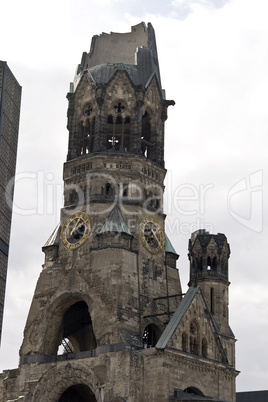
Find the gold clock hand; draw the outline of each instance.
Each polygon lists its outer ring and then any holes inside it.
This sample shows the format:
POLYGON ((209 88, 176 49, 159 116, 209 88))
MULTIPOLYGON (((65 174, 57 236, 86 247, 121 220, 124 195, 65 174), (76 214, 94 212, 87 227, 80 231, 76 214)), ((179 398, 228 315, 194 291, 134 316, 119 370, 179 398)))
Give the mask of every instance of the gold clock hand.
POLYGON ((79 224, 79 223, 81 220, 81 218, 79 218, 74 227, 71 231, 70 234, 72 236, 74 232, 77 228, 79 224))
POLYGON ((157 241, 158 244, 161 249, 162 247, 162 245, 157 236, 157 233, 152 227, 151 230, 154 236, 157 241))

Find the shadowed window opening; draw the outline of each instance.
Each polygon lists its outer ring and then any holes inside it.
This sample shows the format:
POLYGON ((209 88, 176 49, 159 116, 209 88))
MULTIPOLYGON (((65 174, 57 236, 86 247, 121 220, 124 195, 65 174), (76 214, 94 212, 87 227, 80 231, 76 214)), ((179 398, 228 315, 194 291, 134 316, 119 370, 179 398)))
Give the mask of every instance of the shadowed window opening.
POLYGON ((198 260, 197 265, 199 271, 202 271, 203 265, 203 260, 201 256, 198 260))
POLYGON ((123 188, 123 197, 128 197, 128 184, 125 184, 123 188))
POLYGON ((227 309, 228 301, 227 293, 224 289, 223 292, 223 317, 227 317, 228 315, 228 307, 227 309))
POLYGON ((198 338, 198 327, 196 322, 194 320, 190 325, 190 353, 192 353, 198 355, 199 351, 198 338))
POLYGON ((204 339, 202 339, 202 355, 203 357, 207 357, 207 341, 204 337, 204 339))
POLYGON ((161 196, 160 189, 156 188, 154 192, 154 194, 150 191, 146 191, 144 195, 144 207, 148 209, 148 210, 157 211, 161 208, 161 196))
POLYGON ((105 188, 105 196, 109 197, 113 196, 113 187, 111 183, 106 183, 105 188))
POLYGON ((66 205, 69 206, 76 207, 78 205, 79 197, 78 193, 74 190, 72 190, 69 194, 69 199, 67 201, 66 205))
POLYGON ((227 312, 226 304, 224 301, 223 306, 223 317, 226 317, 227 315, 226 310, 227 312))
POLYGON ((83 111, 84 116, 88 116, 86 117, 90 116, 90 113, 91 115, 93 109, 91 105, 89 103, 84 109, 84 113, 83 111))
POLYGON ((217 259, 215 255, 212 259, 210 256, 208 256, 207 261, 207 270, 211 270, 216 271, 217 269, 217 259))
POLYGON ((80 138, 80 154, 83 155, 88 154, 88 153, 93 151, 94 141, 95 121, 95 117, 90 119, 88 119, 85 123, 81 122, 79 126, 80 138))
POLYGON ((210 310, 213 315, 214 313, 214 288, 211 288, 210 291, 210 310))
POLYGON ((222 274, 227 275, 228 275, 228 257, 227 259, 224 255, 222 258, 221 264, 221 268, 222 274))
POLYGON ((72 386, 65 391, 62 395, 59 400, 59 402, 97 402, 97 401, 91 389, 86 386, 82 384, 78 384, 72 386))
POLYGON ((108 117, 106 126, 107 138, 107 149, 113 151, 125 152, 129 150, 130 125, 130 117, 128 116, 124 117, 122 114, 126 108, 120 101, 118 104, 114 106, 114 111, 115 109, 116 116, 110 115, 108 117))
POLYGON ((95 336, 93 330, 92 323, 90 315, 88 311, 88 307, 86 303, 81 301, 72 305, 65 313, 63 319, 63 339, 62 343, 63 349, 63 353, 68 353, 92 350, 96 348, 96 341, 95 336))
POLYGON ((198 389, 194 387, 189 387, 183 391, 186 393, 191 394, 199 396, 204 396, 204 394, 198 389))
POLYGON ((151 149, 153 145, 152 143, 151 134, 151 125, 149 116, 147 112, 146 111, 142 118, 142 126, 141 145, 141 152, 145 157, 150 158, 151 156, 151 149))
POLYGON ((156 344, 158 340, 157 332, 157 328, 155 325, 149 324, 145 329, 143 335, 143 342, 144 348, 148 348, 155 347, 156 344))
POLYGON ((185 352, 187 352, 188 348, 188 337, 186 333, 184 332, 182 335, 182 350, 185 352))

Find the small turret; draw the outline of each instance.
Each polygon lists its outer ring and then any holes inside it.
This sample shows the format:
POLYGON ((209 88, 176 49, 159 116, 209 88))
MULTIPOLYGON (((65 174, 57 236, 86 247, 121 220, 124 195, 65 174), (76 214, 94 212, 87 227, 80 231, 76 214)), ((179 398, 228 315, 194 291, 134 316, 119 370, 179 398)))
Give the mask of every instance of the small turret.
POLYGON ((202 229, 193 233, 189 242, 189 252, 188 256, 190 261, 190 276, 189 287, 197 283, 201 288, 207 303, 209 310, 213 314, 217 324, 221 333, 228 335, 229 331, 228 306, 228 288, 230 283, 228 276, 228 261, 230 254, 230 248, 225 235, 220 233, 216 235, 210 234, 206 231, 202 229))

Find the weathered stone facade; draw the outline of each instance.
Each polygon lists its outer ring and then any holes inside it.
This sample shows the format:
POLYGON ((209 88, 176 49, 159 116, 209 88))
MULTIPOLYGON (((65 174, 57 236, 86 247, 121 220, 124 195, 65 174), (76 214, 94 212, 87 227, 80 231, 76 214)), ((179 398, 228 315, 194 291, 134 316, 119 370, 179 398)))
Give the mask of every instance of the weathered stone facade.
POLYGON ((68 97, 69 102, 68 115, 69 143, 67 161, 64 165, 64 207, 61 213, 61 221, 44 246, 45 260, 35 291, 24 332, 24 338, 20 351, 19 369, 6 371, 0 377, 2 401, 66 402, 70 401, 133 402, 192 400, 194 396, 200 400, 235 401, 235 339, 228 326, 228 268, 229 248, 225 235, 212 235, 199 231, 192 236, 189 252, 191 274, 188 292, 183 296, 176 263, 178 256, 165 233, 165 215, 163 211, 164 169, 164 123, 167 117, 167 108, 175 102, 166 100, 161 85, 154 32, 151 25, 138 24, 130 33, 95 36, 92 41, 91 52, 83 55, 68 97), (218 307, 224 294, 224 313, 218 307), (213 255, 222 257, 219 264, 212 259, 213 255), (206 261, 202 270, 200 264, 201 255, 206 261), (204 235, 207 241, 206 248, 203 243, 204 235), (214 261, 213 270, 209 258, 214 261))

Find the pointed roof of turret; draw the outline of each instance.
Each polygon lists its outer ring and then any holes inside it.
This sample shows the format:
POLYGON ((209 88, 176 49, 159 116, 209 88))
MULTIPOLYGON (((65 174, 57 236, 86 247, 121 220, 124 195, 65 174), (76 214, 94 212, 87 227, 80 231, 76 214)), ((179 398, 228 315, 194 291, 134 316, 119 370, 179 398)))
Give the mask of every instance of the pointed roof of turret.
POLYGON ((43 247, 43 248, 46 247, 52 246, 59 245, 60 241, 60 237, 61 227, 60 222, 56 227, 47 241, 43 247))
POLYGON ((120 233, 125 233, 129 235, 131 235, 130 231, 121 213, 120 209, 117 204, 115 206, 106 220, 103 225, 99 233, 115 232, 120 233))
POLYGON ((165 234, 165 252, 168 253, 172 253, 176 255, 178 255, 173 246, 166 233, 165 234))

